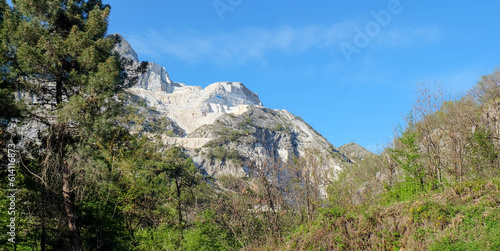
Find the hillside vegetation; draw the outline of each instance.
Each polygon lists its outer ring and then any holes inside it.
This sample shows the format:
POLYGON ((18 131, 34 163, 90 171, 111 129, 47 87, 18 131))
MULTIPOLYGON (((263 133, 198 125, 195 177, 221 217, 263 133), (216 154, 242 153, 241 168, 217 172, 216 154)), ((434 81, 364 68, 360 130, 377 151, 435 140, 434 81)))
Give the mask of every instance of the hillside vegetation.
POLYGON ((357 163, 350 165, 339 174, 338 179, 329 188, 328 205, 321 209, 314 221, 302 225, 281 244, 276 247, 285 250, 500 250, 500 182, 499 150, 500 108, 500 69, 485 77, 471 90, 461 97, 447 100, 439 86, 419 86, 414 109, 407 118, 407 124, 380 156, 370 156, 357 163))
MULTIPOLYGON (((173 120, 162 118, 141 99, 129 96, 125 91, 144 68, 140 66, 134 74, 125 72, 126 62, 112 50, 118 38, 106 36, 110 7, 99 1, 43 1, 17 0, 10 3, 0 0, 0 137, 0 178, 0 250, 320 250, 500 250, 499 138, 500 134, 500 69, 484 77, 474 89, 461 97, 449 98, 438 88, 422 86, 418 89, 414 110, 407 116, 407 123, 380 155, 369 154, 354 145, 354 150, 364 154, 354 161, 324 142, 317 148, 287 153, 287 162, 272 157, 245 159, 229 147, 252 143, 257 134, 270 150, 274 141, 266 142, 270 135, 287 140, 294 148, 295 136, 284 118, 278 123, 268 123, 265 128, 253 125, 256 119, 227 118, 227 128, 220 125, 212 131, 216 139, 197 151, 213 163, 230 162, 244 169, 245 177, 221 175, 216 179, 202 172, 188 155, 190 151, 164 143, 162 135, 186 136, 173 120), (342 166, 326 174, 324 167, 333 159, 342 166), (240 128, 227 130, 236 123, 240 128)), ((285 113, 261 110, 262 120, 282 115, 295 120, 301 120, 285 113)), ((305 131, 314 131, 306 123, 299 123, 305 131)))

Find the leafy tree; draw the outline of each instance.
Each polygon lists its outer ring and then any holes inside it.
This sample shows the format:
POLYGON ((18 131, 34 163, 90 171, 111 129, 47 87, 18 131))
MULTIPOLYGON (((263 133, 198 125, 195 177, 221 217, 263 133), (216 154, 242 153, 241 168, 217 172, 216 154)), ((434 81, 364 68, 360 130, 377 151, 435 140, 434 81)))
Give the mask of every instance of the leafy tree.
POLYGON ((497 100, 500 96, 500 68, 497 68, 494 72, 488 75, 482 76, 480 81, 476 85, 470 92, 470 95, 482 104, 497 100))
POLYGON ((474 128, 478 128, 480 124, 478 118, 478 108, 471 98, 462 98, 458 100, 445 102, 437 114, 440 129, 440 142, 443 146, 440 158, 442 161, 441 165, 447 170, 451 177, 454 177, 455 181, 460 183, 467 179, 472 172, 472 165, 469 161, 473 154, 473 150, 470 146, 474 128))
POLYGON ((185 237, 182 243, 182 247, 186 250, 235 250, 242 247, 235 239, 233 235, 229 230, 219 226, 217 222, 217 217, 212 210, 206 210, 194 224, 193 228, 186 231, 184 235, 185 237))

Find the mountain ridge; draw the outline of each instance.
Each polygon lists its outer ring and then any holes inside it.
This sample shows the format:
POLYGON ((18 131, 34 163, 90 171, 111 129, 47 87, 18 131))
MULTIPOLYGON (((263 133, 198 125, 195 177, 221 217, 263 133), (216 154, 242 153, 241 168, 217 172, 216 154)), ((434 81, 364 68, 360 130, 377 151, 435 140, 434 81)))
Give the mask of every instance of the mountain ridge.
POLYGON ((341 152, 350 159, 350 160, 355 162, 360 161, 370 156, 375 156, 376 154, 370 151, 358 144, 353 142, 347 144, 345 144, 339 147, 338 148, 340 152, 341 152))

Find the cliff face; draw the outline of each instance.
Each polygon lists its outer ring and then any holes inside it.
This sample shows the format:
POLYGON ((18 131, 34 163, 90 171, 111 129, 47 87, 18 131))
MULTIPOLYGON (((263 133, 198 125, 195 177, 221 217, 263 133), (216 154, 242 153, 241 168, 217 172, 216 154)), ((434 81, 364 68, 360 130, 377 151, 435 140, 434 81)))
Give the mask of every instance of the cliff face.
POLYGON ((285 163, 299 159, 308 155, 314 156, 323 174, 328 176, 329 172, 339 168, 339 154, 336 149, 304 122, 297 117, 285 110, 276 110, 260 107, 250 107, 247 111, 239 115, 226 114, 217 119, 214 123, 202 126, 187 136, 188 138, 197 139, 203 138, 209 140, 203 146, 188 149, 195 162, 205 169, 207 173, 216 177, 229 174, 236 176, 245 176, 247 171, 246 163, 252 163, 260 166, 275 160, 285 163))
MULTIPOLYGON (((166 70, 158 64, 148 62, 145 72, 141 73, 132 87, 126 90, 130 96, 143 101, 145 106, 156 111, 156 116, 168 118, 175 129, 159 135, 165 143, 183 148, 193 159, 198 167, 214 177, 225 175, 243 176, 247 175, 249 163, 257 166, 274 161, 284 163, 308 156, 316 162, 325 176, 331 177, 335 170, 339 168, 341 159, 345 158, 338 150, 306 123, 286 110, 275 110, 264 107, 258 96, 240 82, 219 82, 211 84, 204 88, 174 82, 170 79, 166 70)), ((117 47, 116 51, 130 61, 130 69, 136 67, 140 64, 136 54, 127 42, 120 36, 122 42, 117 47)))

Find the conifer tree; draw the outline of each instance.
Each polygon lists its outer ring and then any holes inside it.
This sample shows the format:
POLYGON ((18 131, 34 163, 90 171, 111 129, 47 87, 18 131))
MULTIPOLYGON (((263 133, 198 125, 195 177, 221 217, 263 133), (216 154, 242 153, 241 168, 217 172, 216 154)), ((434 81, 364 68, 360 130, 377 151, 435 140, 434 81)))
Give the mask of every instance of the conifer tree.
MULTIPOLYGON (((8 77, 8 69, 6 65, 8 61, 7 48, 4 43, 0 43, 0 106, 3 109, 0 109, 0 117, 2 120, 0 122, 4 122, 4 120, 17 115, 18 110, 15 108, 13 100, 13 89, 12 82, 8 77)), ((5 0, 1 0, 0 3, 0 32, 2 31, 4 20, 5 13, 8 9, 8 6, 5 0)))
POLYGON ((406 178, 409 182, 411 186, 411 194, 412 194, 420 190, 424 190, 424 185, 425 171, 421 163, 419 163, 420 157, 421 159, 420 149, 418 145, 418 137, 419 137, 413 117, 411 112, 407 119, 408 121, 408 125, 406 129, 402 131, 401 135, 398 140, 399 140, 401 146, 391 149, 392 154, 391 157, 399 164, 400 168, 406 172, 406 178))
POLYGON ((22 119, 28 122, 36 121, 45 128, 41 134, 43 145, 40 151, 33 148, 33 152, 41 152, 38 159, 37 168, 24 167, 48 190, 55 194, 60 194, 63 202, 63 213, 66 219, 70 246, 72 250, 83 250, 75 199, 75 194, 85 182, 85 171, 80 168, 85 160, 82 146, 95 143, 95 134, 100 133, 100 138, 113 137, 126 134, 113 127, 112 113, 117 111, 118 104, 112 96, 123 85, 123 75, 117 58, 111 54, 115 42, 113 38, 106 37, 110 7, 99 0, 12 0, 12 6, 7 6, 3 0, 0 7, 2 15, 1 47, 2 63, 8 76, 2 78, 2 88, 12 86, 23 98, 20 103, 22 119))

